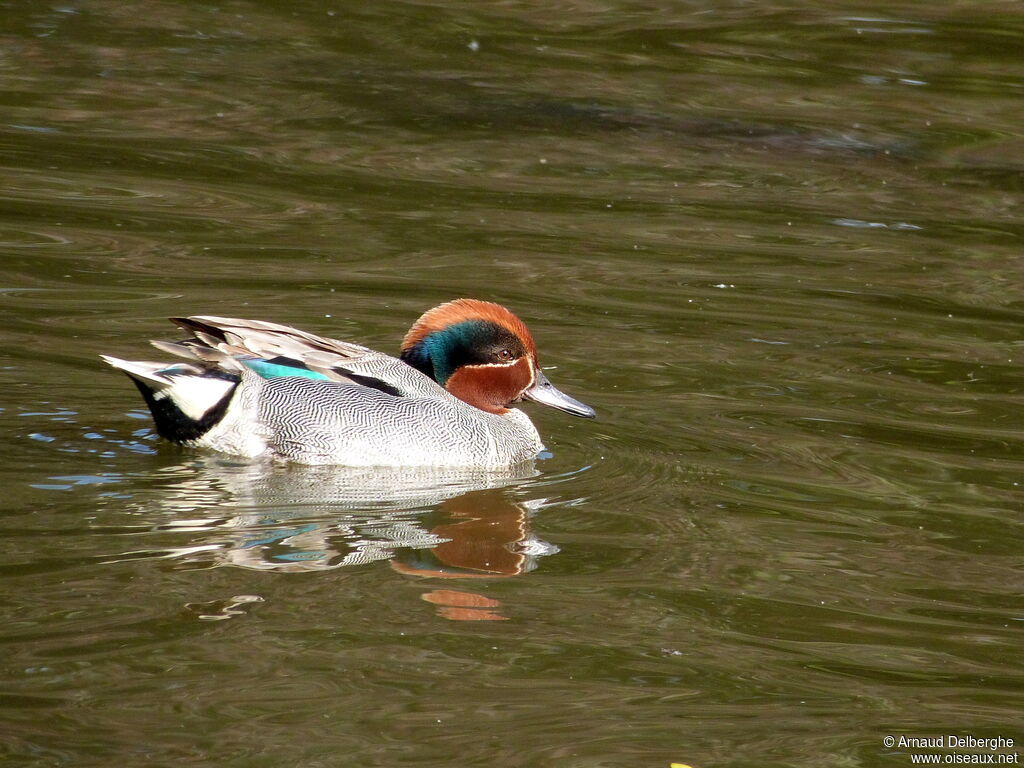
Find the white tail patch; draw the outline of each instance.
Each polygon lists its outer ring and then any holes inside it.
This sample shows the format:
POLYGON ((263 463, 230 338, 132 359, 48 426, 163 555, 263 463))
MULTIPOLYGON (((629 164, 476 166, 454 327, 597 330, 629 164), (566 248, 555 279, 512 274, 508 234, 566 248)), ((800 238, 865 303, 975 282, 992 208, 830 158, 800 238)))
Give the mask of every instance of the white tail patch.
POLYGON ((227 395, 237 382, 216 376, 205 375, 204 369, 186 363, 172 364, 141 361, 128 361, 105 355, 100 355, 108 364, 123 371, 151 391, 155 400, 169 399, 188 418, 198 422, 227 395))

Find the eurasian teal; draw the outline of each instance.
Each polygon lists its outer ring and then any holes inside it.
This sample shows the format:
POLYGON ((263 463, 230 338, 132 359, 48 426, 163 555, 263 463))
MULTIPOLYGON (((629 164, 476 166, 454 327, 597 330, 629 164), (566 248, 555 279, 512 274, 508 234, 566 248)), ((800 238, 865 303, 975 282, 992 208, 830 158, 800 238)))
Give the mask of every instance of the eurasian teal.
POLYGON ((103 355, 103 360, 125 372, 135 382, 152 413, 158 434, 173 442, 249 457, 277 456, 303 463, 366 466, 505 467, 534 459, 544 446, 527 414, 511 405, 526 399, 590 419, 595 410, 556 390, 539 367, 535 342, 524 323, 503 306, 473 299, 458 299, 430 309, 408 330, 398 359, 349 342, 325 338, 274 323, 209 316, 171 319, 193 337, 181 342, 152 341, 157 348, 190 360, 178 363, 134 362, 103 355))

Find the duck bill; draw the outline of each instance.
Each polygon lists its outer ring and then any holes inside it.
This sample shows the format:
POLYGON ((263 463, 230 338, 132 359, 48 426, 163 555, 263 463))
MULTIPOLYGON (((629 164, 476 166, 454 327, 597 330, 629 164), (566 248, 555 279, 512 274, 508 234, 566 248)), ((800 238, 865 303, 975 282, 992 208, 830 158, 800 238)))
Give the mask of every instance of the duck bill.
POLYGON ((597 415, 594 409, 563 393, 551 384, 543 372, 538 370, 533 384, 522 393, 522 398, 577 416, 585 418, 593 418, 597 415))

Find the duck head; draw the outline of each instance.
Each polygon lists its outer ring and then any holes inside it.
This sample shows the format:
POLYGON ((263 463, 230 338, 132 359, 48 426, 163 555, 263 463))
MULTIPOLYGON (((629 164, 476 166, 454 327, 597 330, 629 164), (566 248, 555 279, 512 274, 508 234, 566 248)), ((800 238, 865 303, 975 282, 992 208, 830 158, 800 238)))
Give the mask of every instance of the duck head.
POLYGON ((471 299, 459 299, 438 306, 428 311, 416 321, 403 340, 401 359, 443 386, 452 394, 467 403, 487 412, 498 414, 505 413, 510 405, 526 399, 584 418, 594 418, 595 410, 563 393, 552 385, 539 367, 535 342, 525 324, 509 310, 498 304, 471 299))

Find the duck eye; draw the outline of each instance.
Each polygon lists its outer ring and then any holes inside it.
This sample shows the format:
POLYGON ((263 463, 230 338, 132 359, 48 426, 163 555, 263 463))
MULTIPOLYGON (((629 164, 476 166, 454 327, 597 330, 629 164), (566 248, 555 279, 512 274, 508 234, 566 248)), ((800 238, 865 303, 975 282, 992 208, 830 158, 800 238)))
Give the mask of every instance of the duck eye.
POLYGON ((508 360, 512 359, 513 355, 510 349, 504 348, 499 353, 500 357, 504 360, 508 360))

